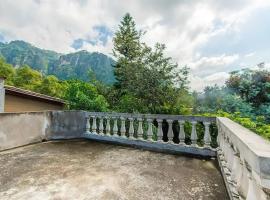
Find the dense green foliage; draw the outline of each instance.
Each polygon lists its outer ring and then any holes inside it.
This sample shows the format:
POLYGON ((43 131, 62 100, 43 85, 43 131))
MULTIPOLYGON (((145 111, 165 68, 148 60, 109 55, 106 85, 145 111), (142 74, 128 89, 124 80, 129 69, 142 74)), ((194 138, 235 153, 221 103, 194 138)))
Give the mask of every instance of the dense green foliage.
POLYGON ((270 139, 270 125, 268 125, 270 121, 270 72, 266 70, 252 70, 244 69, 244 70, 232 72, 224 87, 221 88, 216 86, 212 87, 206 87, 203 94, 193 93, 196 100, 194 106, 194 113, 211 113, 215 115, 219 115, 228 117, 263 136, 270 139))
POLYGON ((113 52, 116 59, 115 70, 115 76, 117 81, 114 86, 114 95, 118 98, 113 98, 112 104, 114 109, 126 112, 127 111, 149 113, 177 113, 186 114, 190 110, 186 108, 191 105, 191 101, 187 102, 190 98, 185 98, 186 101, 181 101, 181 97, 189 95, 187 91, 187 78, 188 72, 186 67, 179 69, 177 64, 172 62, 172 58, 164 56, 165 45, 157 43, 153 49, 141 41, 142 32, 136 29, 135 21, 133 19, 129 14, 126 14, 121 22, 113 40, 114 44, 113 52), (180 101, 183 103, 179 106, 180 101))
POLYGON ((23 41, 13 41, 6 44, 1 43, 0 48, 0 57, 5 58, 6 62, 13 65, 13 66, 20 67, 24 65, 27 65, 45 75, 54 75, 63 80, 73 79, 77 79, 85 81, 89 81, 89 77, 88 75, 89 71, 93 71, 97 79, 105 83, 110 84, 114 83, 115 79, 113 73, 113 68, 112 66, 114 63, 113 59, 103 54, 94 52, 90 53, 86 51, 81 51, 73 53, 67 54, 60 54, 53 51, 44 50, 33 46, 30 44, 23 41))

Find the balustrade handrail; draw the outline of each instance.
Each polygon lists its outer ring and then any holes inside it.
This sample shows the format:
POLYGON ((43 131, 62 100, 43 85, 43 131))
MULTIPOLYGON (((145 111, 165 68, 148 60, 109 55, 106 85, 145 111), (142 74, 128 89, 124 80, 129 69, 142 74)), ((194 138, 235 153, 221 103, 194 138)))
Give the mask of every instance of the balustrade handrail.
POLYGON ((90 115, 89 116, 93 115, 94 116, 102 116, 119 117, 123 117, 128 118, 132 117, 136 118, 140 118, 159 119, 165 119, 178 120, 182 120, 191 122, 193 121, 212 122, 216 122, 216 117, 201 116, 189 115, 177 115, 159 114, 149 114, 131 113, 127 113, 109 112, 86 112, 90 115))

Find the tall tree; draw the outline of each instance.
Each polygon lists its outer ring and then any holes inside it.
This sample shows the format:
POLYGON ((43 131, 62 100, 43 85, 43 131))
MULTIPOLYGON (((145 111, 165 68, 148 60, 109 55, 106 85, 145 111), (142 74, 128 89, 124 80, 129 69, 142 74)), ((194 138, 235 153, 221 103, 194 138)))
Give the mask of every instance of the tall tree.
POLYGON ((129 13, 127 13, 123 18, 119 26, 119 30, 115 33, 115 37, 113 39, 114 46, 113 49, 113 55, 117 58, 117 62, 115 65, 115 69, 114 71, 116 79, 117 80, 115 86, 120 89, 121 88, 122 90, 127 83, 128 79, 131 76, 127 76, 127 74, 132 73, 136 65, 135 63, 137 62, 140 55, 141 49, 140 36, 141 38, 141 32, 136 30, 136 26, 135 22, 129 13))
POLYGON ((130 102, 130 103, 134 104, 134 99, 139 104, 141 109, 136 111, 143 112, 163 112, 162 107, 168 107, 167 105, 176 101, 177 95, 181 94, 179 88, 184 89, 187 84, 187 77, 188 73, 187 68, 179 69, 178 65, 172 61, 172 58, 166 57, 164 52, 166 48, 164 44, 157 43, 154 48, 148 47, 145 43, 141 42, 142 31, 137 31, 134 19, 128 14, 126 14, 120 24, 119 29, 116 33, 114 39, 114 47, 113 52, 117 60, 115 68, 115 75, 117 80, 116 87, 118 91, 120 106, 121 108, 121 102, 124 102, 124 107, 130 107, 126 104, 130 102), (125 100, 121 100, 122 97, 125 100))

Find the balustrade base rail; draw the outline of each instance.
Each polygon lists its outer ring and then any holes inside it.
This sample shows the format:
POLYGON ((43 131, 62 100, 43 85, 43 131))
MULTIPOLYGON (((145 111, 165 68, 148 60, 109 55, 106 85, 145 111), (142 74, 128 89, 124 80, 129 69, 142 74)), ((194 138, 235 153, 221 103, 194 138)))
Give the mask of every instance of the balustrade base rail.
POLYGON ((216 157, 216 150, 210 147, 205 147, 193 146, 182 144, 177 144, 153 141, 153 142, 145 140, 135 139, 129 139, 117 136, 111 136, 95 134, 88 132, 90 133, 85 133, 83 137, 89 139, 102 142, 108 143, 117 144, 125 146, 131 146, 136 148, 148 150, 157 152, 175 154, 189 155, 193 157, 202 158, 211 158, 216 157))

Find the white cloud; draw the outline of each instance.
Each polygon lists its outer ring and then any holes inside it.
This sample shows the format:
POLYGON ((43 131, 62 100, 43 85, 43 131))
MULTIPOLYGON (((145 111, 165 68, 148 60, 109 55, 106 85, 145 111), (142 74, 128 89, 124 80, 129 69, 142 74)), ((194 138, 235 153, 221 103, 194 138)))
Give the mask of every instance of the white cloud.
MULTIPOLYGON (((10 0, 0 1, 0 32, 6 40, 22 39, 42 48, 54 50, 60 52, 70 52, 75 51, 71 46, 74 40, 81 38, 86 39, 96 38, 98 33, 94 29, 95 26, 105 26, 114 32, 117 28, 120 20, 126 12, 130 12, 134 17, 139 28, 148 31, 143 39, 152 46, 156 42, 166 43, 167 47, 167 55, 171 56, 181 66, 189 64, 192 70, 192 75, 206 81, 211 82, 208 77, 212 74, 224 73, 228 70, 227 67, 237 61, 240 57, 240 53, 236 52, 226 53, 219 55, 213 55, 201 56, 197 48, 210 41, 212 37, 220 34, 231 33, 238 34, 241 29, 241 24, 246 23, 249 15, 255 10, 266 7, 270 5, 270 1, 260 0, 219 0, 186 1, 172 0, 168 1, 164 0, 113 0, 115 1, 107 0, 43 0, 24 0, 16 1, 10 0)), ((100 41, 95 44, 87 43, 83 43, 82 49, 93 51, 99 51, 107 54, 111 53, 112 43, 111 36, 105 46, 100 41)), ((196 79, 194 79, 195 83, 192 83, 192 88, 196 89, 196 79)))
POLYGON ((189 79, 191 81, 191 85, 190 85, 193 90, 199 91, 203 91, 203 89, 207 86, 213 86, 215 85, 222 86, 228 78, 229 76, 229 74, 225 72, 219 72, 210 75, 203 78, 202 78, 198 76, 191 75, 189 79))
POLYGON ((227 56, 228 55, 222 54, 224 55, 209 57, 202 57, 194 62, 189 64, 188 66, 189 66, 191 70, 194 75, 202 76, 206 76, 211 74, 214 73, 222 71, 226 71, 227 68, 228 70, 228 66, 232 64, 239 59, 239 55, 236 54, 227 56))

